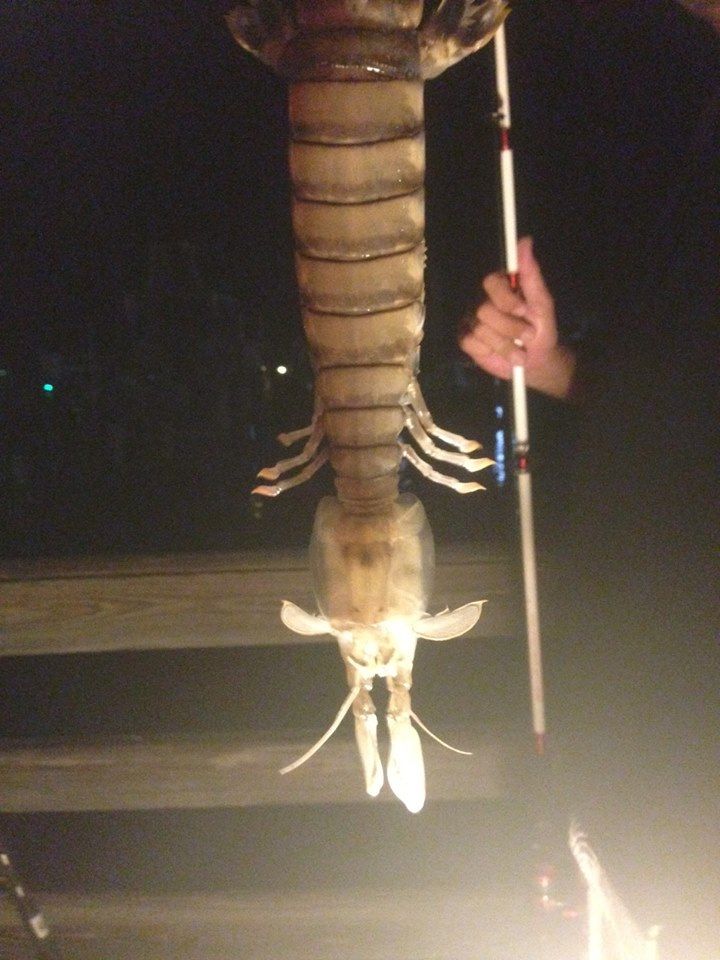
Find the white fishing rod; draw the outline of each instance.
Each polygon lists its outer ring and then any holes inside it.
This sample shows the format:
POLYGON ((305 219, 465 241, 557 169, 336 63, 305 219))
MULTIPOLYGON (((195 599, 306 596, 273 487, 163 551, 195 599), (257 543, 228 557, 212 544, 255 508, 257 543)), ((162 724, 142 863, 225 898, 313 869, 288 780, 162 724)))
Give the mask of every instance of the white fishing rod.
MULTIPOLYGON (((516 364, 512 369, 513 451, 519 506, 520 534, 527 634, 532 718, 537 754, 543 755, 546 729, 545 719, 536 557, 534 531, 527 398, 524 365, 516 364)), ((497 97, 498 101, 496 118, 499 135, 499 156, 506 272, 512 289, 520 292, 517 253, 517 232, 513 156, 510 139, 511 115, 504 23, 495 34, 494 43, 497 97)))

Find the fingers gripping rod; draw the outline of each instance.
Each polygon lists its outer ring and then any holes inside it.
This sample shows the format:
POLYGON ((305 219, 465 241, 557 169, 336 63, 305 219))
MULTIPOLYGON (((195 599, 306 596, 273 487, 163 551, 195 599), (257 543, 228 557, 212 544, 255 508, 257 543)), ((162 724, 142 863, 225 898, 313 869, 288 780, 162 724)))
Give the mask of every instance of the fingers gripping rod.
MULTIPOLYGON (((525 372, 524 365, 517 364, 512 367, 513 449, 518 496, 523 578, 528 648, 532 719, 537 751, 540 756, 544 753, 545 719, 541 648, 531 477, 529 461, 529 437, 525 372)), ((501 187, 505 264, 511 287, 515 290, 519 289, 515 192, 513 157, 510 140, 511 118, 508 74, 504 24, 495 33, 494 44, 497 97, 498 103, 495 117, 499 133, 499 160, 501 187)))

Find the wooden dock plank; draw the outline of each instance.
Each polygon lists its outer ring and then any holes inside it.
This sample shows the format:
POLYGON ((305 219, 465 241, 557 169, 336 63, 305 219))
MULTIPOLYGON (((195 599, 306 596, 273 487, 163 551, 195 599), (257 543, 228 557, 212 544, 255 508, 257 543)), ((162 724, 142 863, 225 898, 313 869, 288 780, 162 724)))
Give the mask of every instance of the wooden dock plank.
MULTIPOLYGON (((366 799, 354 741, 336 737, 300 769, 282 777, 278 770, 304 752, 322 732, 318 730, 292 736, 279 734, 207 738, 127 739, 91 742, 22 743, 0 742, 0 807, 4 812, 117 810, 179 808, 247 807, 265 804, 277 805, 351 803, 366 799)), ((424 747, 429 795, 438 800, 493 799, 509 795, 517 773, 518 742, 506 731, 462 729, 446 735, 473 752, 471 757, 455 755, 429 740, 424 747)), ((377 800, 396 802, 386 786, 377 800)), ((380 749, 384 756, 387 746, 383 741, 380 749)))
MULTIPOLYGON (((42 907, 64 955, 79 960, 273 960, 283 957, 304 960, 385 960, 398 955, 419 960, 474 960, 479 956, 502 960, 534 955, 541 935, 538 918, 528 909, 521 890, 493 889, 482 878, 462 886, 411 889, 412 878, 404 878, 391 890, 381 889, 296 891, 292 893, 225 893, 178 896, 51 896, 43 899, 42 907)), ((0 946, 12 949, 8 955, 21 960, 34 954, 22 952, 22 937, 10 918, 0 925, 0 946)), ((580 952, 560 940, 554 945, 570 957, 580 952)))
MULTIPOLYGON (((0 656, 127 650, 279 645, 310 640, 290 634, 279 621, 280 600, 288 598, 312 611, 315 607, 304 553, 261 554, 261 553, 195 555, 149 558, 5 564, 0 571, 0 656)), ((474 636, 506 635, 516 630, 521 609, 506 554, 488 549, 481 555, 468 546, 438 551, 432 609, 457 606, 473 599, 488 599, 474 636)))

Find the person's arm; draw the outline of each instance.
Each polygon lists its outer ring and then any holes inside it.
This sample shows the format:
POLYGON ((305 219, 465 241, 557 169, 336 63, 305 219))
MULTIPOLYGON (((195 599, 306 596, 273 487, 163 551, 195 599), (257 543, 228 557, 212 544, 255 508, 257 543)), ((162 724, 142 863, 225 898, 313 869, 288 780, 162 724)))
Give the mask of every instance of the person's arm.
POLYGON ((513 365, 522 364, 525 368, 526 384, 531 388, 558 399, 572 400, 576 367, 576 355, 572 349, 559 343, 554 301, 546 285, 539 265, 534 256, 531 237, 523 237, 518 243, 519 292, 512 290, 505 274, 495 272, 486 277, 483 284, 487 298, 476 311, 473 328, 461 335, 460 346, 479 367, 491 375, 505 380, 510 379, 513 365))
POLYGON ((693 14, 708 21, 715 30, 720 33, 720 4, 719 0, 679 0, 680 3, 693 14))

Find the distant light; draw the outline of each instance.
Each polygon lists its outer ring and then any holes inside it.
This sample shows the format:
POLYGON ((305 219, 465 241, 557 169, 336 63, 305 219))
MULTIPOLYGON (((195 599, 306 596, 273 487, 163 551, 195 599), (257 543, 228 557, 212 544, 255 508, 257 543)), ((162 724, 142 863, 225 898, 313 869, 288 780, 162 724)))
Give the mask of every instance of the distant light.
POLYGON ((54 390, 54 385, 51 383, 44 383, 42 388, 44 392, 49 393, 53 392, 54 390))
POLYGON ((287 367, 284 365, 280 365, 276 367, 276 372, 281 375, 285 375, 288 371, 287 372, 287 367))
POLYGON ((0 378, 4 378, 8 376, 8 370, 4 369, 0 369, 0 378))
POLYGON ((506 483, 505 450, 505 435, 503 429, 498 429, 495 433, 494 456, 495 462, 494 473, 499 487, 501 487, 506 483))

